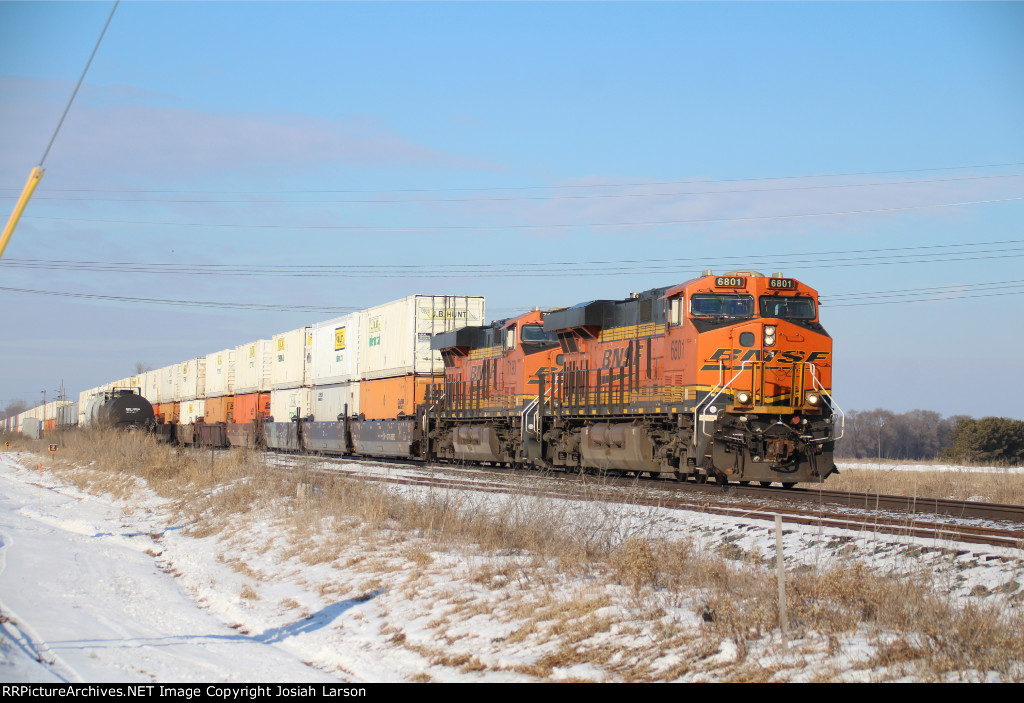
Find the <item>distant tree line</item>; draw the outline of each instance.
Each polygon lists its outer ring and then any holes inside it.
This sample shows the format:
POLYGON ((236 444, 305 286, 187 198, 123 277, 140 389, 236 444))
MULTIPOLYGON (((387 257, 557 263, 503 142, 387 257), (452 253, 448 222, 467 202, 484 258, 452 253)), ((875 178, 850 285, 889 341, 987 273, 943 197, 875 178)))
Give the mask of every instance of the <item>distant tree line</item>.
POLYGON ((979 463, 1017 465, 1024 464, 1024 421, 1007 418, 991 417, 978 420, 964 415, 944 417, 934 411, 914 410, 900 414, 884 409, 853 411, 846 414, 845 433, 836 446, 836 458, 878 458, 920 460, 945 460, 957 463, 979 463))

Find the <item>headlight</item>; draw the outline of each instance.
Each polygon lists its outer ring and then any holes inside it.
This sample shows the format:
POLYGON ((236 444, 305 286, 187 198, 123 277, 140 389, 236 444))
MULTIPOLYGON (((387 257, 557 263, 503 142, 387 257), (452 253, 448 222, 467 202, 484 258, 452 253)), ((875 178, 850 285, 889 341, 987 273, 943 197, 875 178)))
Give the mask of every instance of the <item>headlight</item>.
POLYGON ((776 327, 772 325, 768 325, 764 327, 764 346, 774 346, 775 343, 776 327))
POLYGON ((807 404, 816 406, 820 403, 821 399, 820 395, 816 392, 810 392, 805 395, 805 400, 807 404))
POLYGON ((751 397, 749 393, 744 391, 741 391, 736 394, 736 401, 738 404, 745 405, 749 404, 751 400, 751 397))

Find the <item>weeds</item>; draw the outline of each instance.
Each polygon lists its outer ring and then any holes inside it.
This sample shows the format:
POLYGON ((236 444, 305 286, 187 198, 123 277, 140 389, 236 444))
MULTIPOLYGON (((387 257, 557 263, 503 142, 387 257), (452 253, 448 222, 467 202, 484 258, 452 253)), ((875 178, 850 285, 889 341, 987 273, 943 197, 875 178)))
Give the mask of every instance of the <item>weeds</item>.
MULTIPOLYGON (((148 489, 169 500, 173 519, 195 537, 217 535, 224 539, 225 563, 252 582, 264 582, 266 571, 253 567, 243 554, 269 555, 300 568, 303 580, 324 564, 343 576, 307 585, 322 598, 374 603, 391 647, 402 647, 464 674, 478 674, 504 658, 502 647, 525 651, 509 669, 538 678, 559 677, 580 664, 623 681, 712 677, 740 681, 781 680, 793 674, 770 656, 777 651, 778 617, 775 576, 770 564, 728 542, 723 549, 702 550, 695 541, 656 539, 652 512, 625 519, 621 507, 604 503, 438 490, 415 499, 359 477, 317 473, 308 461, 289 472, 270 468, 258 452, 180 452, 141 433, 69 432, 52 464, 64 479, 84 489, 136 500, 148 489), (396 598, 413 601, 430 622, 420 632, 389 624, 396 598), (503 624, 505 636, 481 638, 461 626, 473 617, 503 624), (245 527, 258 519, 276 525, 274 543, 253 545, 245 527)), ((952 601, 921 576, 883 576, 852 560, 832 569, 799 569, 786 575, 791 636, 821 663, 813 677, 825 680, 844 676, 844 652, 855 639, 866 652, 858 661, 878 678, 909 676, 927 681, 977 677, 979 672, 996 672, 1009 681, 1024 676, 1024 620, 1019 612, 1000 612, 997 607, 952 601)), ((255 603, 260 594, 247 583, 239 595, 255 603)), ((297 609, 300 603, 286 598, 279 607, 297 609)))
MULTIPOLYGON (((855 464, 850 464, 838 475, 828 478, 823 487, 829 490, 846 490, 855 492, 915 496, 924 499, 930 498, 978 501, 1017 505, 1024 505, 1024 474, 1007 469, 981 471, 966 468, 957 470, 902 470, 895 466, 887 470, 871 468, 858 469, 855 464)), ((885 460, 884 466, 892 465, 891 460, 885 460)), ((800 484, 810 488, 817 484, 800 484)))

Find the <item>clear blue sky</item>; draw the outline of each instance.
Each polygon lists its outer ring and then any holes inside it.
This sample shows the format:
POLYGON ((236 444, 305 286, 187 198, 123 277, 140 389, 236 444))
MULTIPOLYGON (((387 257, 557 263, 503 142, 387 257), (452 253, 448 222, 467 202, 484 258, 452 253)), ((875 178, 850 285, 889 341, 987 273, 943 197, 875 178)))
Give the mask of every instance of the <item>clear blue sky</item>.
MULTIPOLYGON (((46 174, 0 266, 0 287, 88 295, 322 308, 317 311, 175 306, 0 290, 0 406, 17 397, 34 404, 63 381, 71 393, 131 374, 135 362, 163 366, 413 293, 486 294, 490 318, 681 282, 705 269, 752 268, 799 277, 822 292, 822 320, 835 339, 835 392, 844 409, 931 409, 946 414, 1024 416, 1024 314, 1024 3, 244 3, 125 2, 120 6, 46 163, 46 174)), ((0 8, 0 204, 5 219, 31 168, 38 163, 112 6, 108 3, 2 2, 0 8)))

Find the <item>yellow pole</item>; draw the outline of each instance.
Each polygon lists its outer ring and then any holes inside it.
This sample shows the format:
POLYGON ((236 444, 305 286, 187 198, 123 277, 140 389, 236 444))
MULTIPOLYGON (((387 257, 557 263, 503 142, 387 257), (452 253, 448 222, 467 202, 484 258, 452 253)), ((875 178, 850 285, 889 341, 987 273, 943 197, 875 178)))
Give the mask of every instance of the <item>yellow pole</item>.
POLYGON ((2 238, 0 238, 0 258, 2 258, 5 249, 22 214, 28 202, 44 173, 44 171, 40 165, 33 169, 3 232, 2 238))

